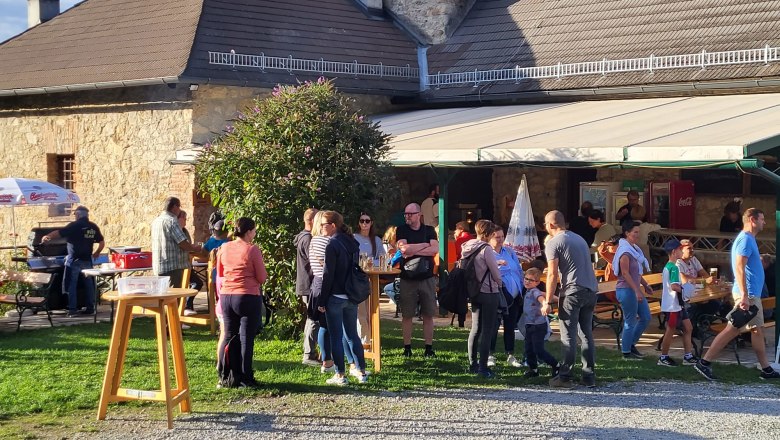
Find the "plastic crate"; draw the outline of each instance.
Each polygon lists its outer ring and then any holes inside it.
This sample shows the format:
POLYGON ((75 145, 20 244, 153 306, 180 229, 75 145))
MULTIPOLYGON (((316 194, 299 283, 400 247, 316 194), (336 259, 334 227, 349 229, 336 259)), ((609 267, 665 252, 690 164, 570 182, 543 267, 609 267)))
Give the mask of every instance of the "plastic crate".
POLYGON ((117 269, 130 269, 147 268, 152 266, 152 252, 138 252, 136 253, 120 253, 112 254, 112 259, 117 269))
POLYGON ((170 278, 169 276, 154 276, 134 277, 119 278, 117 281, 118 291, 120 295, 147 294, 162 294, 167 292, 169 288, 170 278))

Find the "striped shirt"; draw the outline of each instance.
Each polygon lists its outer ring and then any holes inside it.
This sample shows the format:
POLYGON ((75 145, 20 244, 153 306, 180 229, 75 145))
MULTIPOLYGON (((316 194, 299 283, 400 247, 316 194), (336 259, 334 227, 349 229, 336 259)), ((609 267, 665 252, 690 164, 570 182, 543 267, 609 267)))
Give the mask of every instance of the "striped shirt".
POLYGON ((325 260, 325 252, 327 245, 331 239, 331 237, 325 236, 316 236, 312 238, 309 249, 309 258, 312 271, 315 277, 322 278, 324 270, 325 260))
POLYGON ((166 273, 179 269, 184 269, 189 267, 189 253, 179 247, 179 243, 188 240, 179 224, 177 219, 171 212, 165 211, 151 223, 151 232, 152 264, 155 275, 166 273))

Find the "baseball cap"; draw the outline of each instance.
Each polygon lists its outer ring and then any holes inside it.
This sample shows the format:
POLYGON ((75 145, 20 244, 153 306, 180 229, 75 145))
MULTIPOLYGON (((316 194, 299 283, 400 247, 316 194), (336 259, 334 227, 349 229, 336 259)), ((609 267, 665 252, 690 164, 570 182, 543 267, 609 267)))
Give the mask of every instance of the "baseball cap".
POLYGON ((81 205, 82 206, 78 206, 74 211, 82 211, 86 213, 90 212, 89 211, 85 206, 81 205))
POLYGON ((673 238, 669 240, 663 245, 663 247, 664 251, 668 254, 669 254, 676 249, 682 247, 681 243, 678 239, 673 238))

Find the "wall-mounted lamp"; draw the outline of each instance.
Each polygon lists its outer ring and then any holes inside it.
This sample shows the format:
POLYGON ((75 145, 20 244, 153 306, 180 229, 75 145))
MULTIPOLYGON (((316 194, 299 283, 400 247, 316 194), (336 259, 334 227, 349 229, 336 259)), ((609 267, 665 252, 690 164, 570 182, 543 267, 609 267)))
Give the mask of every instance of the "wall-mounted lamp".
POLYGON ((198 84, 190 84, 189 89, 191 91, 197 91, 199 87, 198 84))

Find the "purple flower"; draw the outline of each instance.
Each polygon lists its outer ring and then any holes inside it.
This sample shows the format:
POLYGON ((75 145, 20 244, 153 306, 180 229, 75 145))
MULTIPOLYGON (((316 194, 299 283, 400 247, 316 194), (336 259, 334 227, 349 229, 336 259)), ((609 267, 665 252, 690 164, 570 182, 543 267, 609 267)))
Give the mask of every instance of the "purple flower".
POLYGON ((246 116, 240 111, 236 113, 239 120, 245 120, 246 118, 246 116))
POLYGON ((291 172, 289 173, 288 173, 287 177, 288 179, 292 179, 293 177, 293 173, 291 172))
POLYGON ((311 148, 310 146, 306 146, 304 151, 307 155, 311 152, 311 148))
POLYGON ((253 110, 254 113, 260 113, 261 110, 260 109, 258 106, 254 106, 252 110, 253 110))
POLYGON ((323 84, 327 81, 326 80, 324 76, 320 76, 317 81, 318 84, 323 84))
POLYGON ((281 87, 277 85, 277 86, 274 87, 272 93, 273 96, 279 96, 281 93, 281 87))
POLYGON ((225 130, 228 133, 233 133, 235 130, 235 128, 231 125, 226 125, 225 130))

